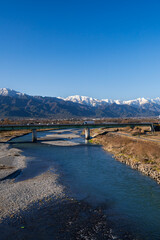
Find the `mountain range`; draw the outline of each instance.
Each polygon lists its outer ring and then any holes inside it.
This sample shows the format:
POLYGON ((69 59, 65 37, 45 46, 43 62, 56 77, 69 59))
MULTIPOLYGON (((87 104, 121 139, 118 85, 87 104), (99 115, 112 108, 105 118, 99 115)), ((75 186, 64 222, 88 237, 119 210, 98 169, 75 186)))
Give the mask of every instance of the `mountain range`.
POLYGON ((65 98, 57 97, 53 97, 31 96, 11 89, 5 88, 0 88, 0 118, 10 117, 43 118, 54 118, 91 117, 145 117, 156 116, 160 115, 160 98, 158 97, 154 99, 137 98, 137 99, 125 101, 106 99, 99 100, 95 98, 83 96, 76 95, 65 98))
POLYGON ((160 105, 160 98, 158 97, 154 99, 136 98, 138 99, 123 101, 118 100, 104 99, 100 100, 95 98, 83 96, 75 95, 74 96, 70 96, 66 98, 64 98, 58 97, 66 101, 70 101, 78 103, 84 104, 95 107, 102 105, 112 104, 114 103, 119 105, 123 105, 138 106, 136 107, 142 106, 146 104, 156 104, 160 105))

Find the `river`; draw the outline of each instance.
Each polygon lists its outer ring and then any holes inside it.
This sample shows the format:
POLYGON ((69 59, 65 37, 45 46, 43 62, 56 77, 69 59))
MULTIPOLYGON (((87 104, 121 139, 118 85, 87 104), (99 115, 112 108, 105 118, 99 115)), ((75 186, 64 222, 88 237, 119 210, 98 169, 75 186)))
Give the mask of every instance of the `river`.
MULTIPOLYGON (((34 144, 30 142, 31 138, 30 134, 13 140, 11 146, 21 149, 28 160, 27 162, 27 166, 16 180, 17 181, 22 181, 29 178, 32 178, 46 171, 52 167, 53 171, 60 173, 60 180, 67 190, 70 195, 80 201, 82 200, 88 203, 93 207, 102 206, 107 218, 113 225, 116 232, 130 232, 136 239, 151 240, 160 240, 160 187, 155 181, 123 164, 114 159, 112 155, 104 151, 101 146, 84 143, 84 140, 81 136, 68 140, 79 145, 69 146, 59 146, 47 144, 40 142, 34 144)), ((48 132, 38 132, 38 138, 51 134, 53 135, 53 131, 48 132)), ((65 133, 71 134, 72 130, 65 133)), ((61 135, 59 131, 59 135, 61 139, 61 135)), ((80 133, 77 129, 78 135, 80 133)))

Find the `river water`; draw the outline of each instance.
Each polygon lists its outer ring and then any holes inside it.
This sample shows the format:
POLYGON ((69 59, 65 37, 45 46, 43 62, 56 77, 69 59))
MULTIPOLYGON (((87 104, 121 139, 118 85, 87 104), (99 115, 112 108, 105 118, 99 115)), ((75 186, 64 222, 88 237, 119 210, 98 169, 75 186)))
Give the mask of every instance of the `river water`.
MULTIPOLYGON (((27 156, 27 167, 17 179, 19 181, 34 177, 46 171, 51 168, 61 176, 60 180, 72 196, 79 200, 82 200, 94 206, 102 206, 104 211, 108 218, 108 220, 112 222, 116 231, 127 231, 131 233, 139 239, 148 240, 160 240, 160 186, 155 181, 133 169, 115 160, 112 155, 104 151, 101 146, 89 144, 84 144, 84 140, 80 137, 74 139, 71 141, 81 143, 76 146, 59 146, 44 144, 38 142, 35 144, 29 142, 25 143, 31 139, 31 135, 29 134, 14 140, 13 146, 22 150, 24 155, 27 156)), ((38 133, 38 137, 43 137, 50 132, 43 132, 38 133)))

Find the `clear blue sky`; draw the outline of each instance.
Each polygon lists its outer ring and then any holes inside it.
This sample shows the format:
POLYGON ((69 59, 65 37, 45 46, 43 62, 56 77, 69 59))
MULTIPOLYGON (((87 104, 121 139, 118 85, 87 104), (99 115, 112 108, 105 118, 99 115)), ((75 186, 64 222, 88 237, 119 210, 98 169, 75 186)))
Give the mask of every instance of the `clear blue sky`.
POLYGON ((64 97, 77 94, 90 96, 98 98, 127 99, 131 99, 139 97, 160 97, 160 0, 18 0, 0 0, 0 87, 7 87, 33 95, 52 96, 60 96, 64 97))

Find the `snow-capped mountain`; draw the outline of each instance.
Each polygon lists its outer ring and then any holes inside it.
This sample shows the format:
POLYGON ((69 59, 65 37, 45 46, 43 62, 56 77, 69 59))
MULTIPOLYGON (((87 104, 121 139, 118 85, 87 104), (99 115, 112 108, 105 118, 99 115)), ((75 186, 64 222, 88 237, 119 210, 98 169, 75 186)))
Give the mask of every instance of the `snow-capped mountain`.
MULTIPOLYGON (((68 96, 67 98, 57 97, 65 101, 69 101, 93 107, 97 107, 107 105, 113 104, 114 103, 118 105, 127 105, 135 107, 140 107, 145 108, 150 106, 150 108, 154 106, 155 107, 156 105, 159 109, 160 107, 160 97, 154 98, 156 99, 142 98, 144 97, 131 100, 124 100, 126 101, 107 99, 98 99, 86 96, 75 95, 73 96, 68 96)), ((0 88, 0 96, 6 96, 17 97, 30 96, 23 93, 16 91, 12 89, 6 88, 0 88)))
POLYGON ((97 106, 101 104, 101 100, 99 100, 95 98, 84 96, 76 95, 74 96, 68 96, 67 98, 63 98, 59 97, 59 98, 64 100, 67 101, 71 101, 75 103, 85 104, 86 105, 93 106, 97 106))
POLYGON ((12 89, 6 88, 0 88, 0 95, 3 96, 11 96, 12 97, 23 96, 26 94, 22 93, 21 93, 12 89))
POLYGON ((117 100, 105 99, 100 100, 95 98, 85 96, 75 95, 73 96, 69 96, 66 98, 58 97, 59 99, 63 99, 65 101, 71 101, 77 103, 84 104, 86 105, 95 107, 103 105, 115 103, 117 104, 121 104, 121 101, 117 100))
POLYGON ((160 116, 160 98, 158 97, 154 99, 137 98, 137 99, 125 101, 106 99, 99 100, 95 98, 83 96, 76 95, 65 98, 34 96, 27 95, 11 89, 7 88, 0 88, 0 118, 11 117, 33 117, 40 118, 38 117, 46 118, 50 117, 55 118, 90 117, 137 117, 141 117, 160 116))
POLYGON ((118 100, 104 99, 100 100, 95 98, 85 96, 73 95, 75 96, 70 96, 66 98, 60 98, 66 101, 70 101, 82 104, 84 104, 95 107, 109 104, 113 104, 114 103, 120 105, 128 105, 138 107, 142 106, 146 104, 155 104, 160 105, 160 98, 158 97, 154 99, 144 98, 139 98, 132 100, 122 101, 118 100))
POLYGON ((145 104, 150 104, 151 103, 160 105, 160 98, 158 97, 154 99, 152 99, 146 98, 148 99, 142 98, 138 98, 133 100, 123 101, 123 104, 132 105, 133 106, 134 105, 141 106, 145 104))

